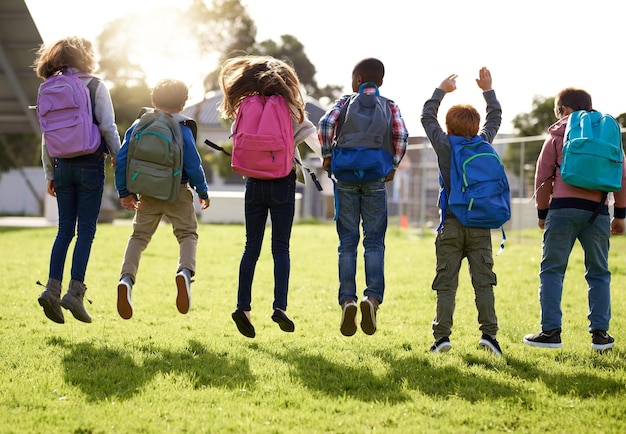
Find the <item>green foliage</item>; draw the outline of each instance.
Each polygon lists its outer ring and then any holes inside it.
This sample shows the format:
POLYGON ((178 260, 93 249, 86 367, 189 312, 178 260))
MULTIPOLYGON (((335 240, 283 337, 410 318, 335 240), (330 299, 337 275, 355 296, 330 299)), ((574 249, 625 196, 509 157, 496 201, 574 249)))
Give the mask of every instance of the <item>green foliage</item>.
MULTIPOLYGON (((513 122, 517 137, 528 137, 545 135, 549 126, 553 124, 556 120, 553 109, 554 107, 554 97, 547 98, 542 96, 535 96, 533 100, 531 112, 519 114, 514 117, 513 122)), ((540 139, 538 140, 531 140, 524 143, 524 164, 534 167, 542 147, 544 140, 540 139)), ((521 156, 521 146, 509 146, 503 158, 503 161, 506 168, 517 173, 519 171, 521 156)))
MULTIPOLYGON (((386 240, 387 291, 379 312, 377 333, 346 338, 339 334, 340 309, 337 304, 337 235, 333 224, 295 224, 292 236, 289 314, 296 324, 295 333, 283 333, 270 319, 273 295, 273 266, 268 235, 255 272, 252 319, 258 332, 254 340, 240 336, 230 317, 236 302, 238 268, 246 234, 243 225, 200 225, 192 309, 187 316, 176 312, 174 279, 179 249, 168 225, 160 227, 143 256, 133 295, 134 317, 123 321, 116 313, 116 290, 119 268, 131 226, 102 224, 98 228, 87 274, 87 308, 95 321, 91 324, 79 323, 66 312, 66 324, 58 326, 45 318, 36 299, 42 288, 34 285, 34 280, 45 280, 55 229, 0 229, 1 247, 20 246, 19 255, 5 255, 0 282, 6 296, 0 307, 4 346, 0 356, 0 432, 162 433, 167 432, 219 433, 223 432, 294 433, 326 432, 439 433, 514 432, 622 433, 626 406, 626 362, 623 340, 626 324, 620 313, 626 308, 624 297, 614 297, 611 330, 617 341, 614 351, 600 355, 591 350, 587 324, 587 295, 582 254, 577 246, 570 260, 564 295, 563 350, 532 349, 521 342, 523 334, 538 331, 537 273, 541 254, 541 231, 510 232, 505 252, 494 258, 498 278, 496 305, 500 326, 499 339, 506 357, 500 359, 477 348, 479 333, 473 295, 466 265, 461 268, 451 352, 430 355, 431 323, 435 307, 435 294, 430 288, 434 274, 433 233, 422 236, 390 226, 386 240)), ((611 268, 615 292, 626 285, 626 237, 611 239, 611 268)), ((365 287, 361 257, 357 280, 359 292, 365 287)))

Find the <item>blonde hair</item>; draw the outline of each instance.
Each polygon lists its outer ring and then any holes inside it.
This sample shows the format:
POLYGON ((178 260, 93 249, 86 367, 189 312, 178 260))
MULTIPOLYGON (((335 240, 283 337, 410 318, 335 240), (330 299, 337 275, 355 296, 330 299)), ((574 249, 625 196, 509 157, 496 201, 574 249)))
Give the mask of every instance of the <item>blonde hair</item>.
POLYGON ((480 115, 476 109, 472 106, 463 104, 464 105, 453 105, 448 111, 446 115, 446 124, 449 134, 467 137, 472 137, 477 135, 480 127, 480 115))
POLYGON ((36 59, 33 68, 39 78, 46 79, 65 68, 75 68, 82 72, 91 73, 95 70, 95 57, 93 47, 90 41, 84 38, 78 37, 67 37, 47 46, 42 44, 38 50, 36 59))
POLYGON ((242 100, 247 96, 257 94, 265 96, 280 95, 285 99, 289 106, 293 117, 300 123, 305 120, 305 102, 300 87, 300 82, 294 69, 285 62, 269 56, 254 56, 250 55, 230 58, 223 62, 220 73, 219 80, 220 87, 223 92, 224 96, 219 108, 222 117, 234 119, 242 100))

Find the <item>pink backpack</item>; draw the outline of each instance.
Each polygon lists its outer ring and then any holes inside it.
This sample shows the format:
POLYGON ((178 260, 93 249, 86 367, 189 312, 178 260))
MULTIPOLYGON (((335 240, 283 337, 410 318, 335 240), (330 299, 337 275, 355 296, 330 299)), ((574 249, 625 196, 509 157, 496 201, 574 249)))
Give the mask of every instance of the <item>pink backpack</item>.
MULTIPOLYGON (((90 91, 78 74, 74 74, 71 68, 67 68, 59 73, 48 78, 40 85, 37 100, 37 113, 47 150, 50 156, 56 158, 68 158, 95 153, 101 143, 101 134, 94 120, 92 102, 90 91)), ((97 83, 97 79, 93 78, 91 82, 97 83)))
POLYGON ((286 176, 293 170, 295 147, 294 143, 292 119, 287 103, 283 97, 276 95, 271 96, 251 95, 242 100, 233 127, 233 147, 231 165, 233 171, 247 177, 259 179, 278 179, 286 176))

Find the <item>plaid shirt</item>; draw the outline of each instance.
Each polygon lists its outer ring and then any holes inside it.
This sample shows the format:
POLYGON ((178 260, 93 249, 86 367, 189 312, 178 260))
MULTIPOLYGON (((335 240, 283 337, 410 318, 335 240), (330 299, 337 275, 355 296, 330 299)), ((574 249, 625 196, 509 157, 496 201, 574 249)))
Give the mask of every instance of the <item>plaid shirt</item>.
MULTIPOLYGON (((326 113, 320 120, 318 126, 318 135, 322 148, 322 157, 331 157, 332 150, 335 146, 335 131, 341 111, 344 106, 349 100, 352 95, 343 95, 326 113)), ((387 100, 391 111, 393 122, 393 137, 394 155, 393 160, 394 168, 397 168, 405 154, 409 135, 397 104, 391 100, 387 100)), ((366 88, 364 93, 374 93, 376 88, 366 88)))

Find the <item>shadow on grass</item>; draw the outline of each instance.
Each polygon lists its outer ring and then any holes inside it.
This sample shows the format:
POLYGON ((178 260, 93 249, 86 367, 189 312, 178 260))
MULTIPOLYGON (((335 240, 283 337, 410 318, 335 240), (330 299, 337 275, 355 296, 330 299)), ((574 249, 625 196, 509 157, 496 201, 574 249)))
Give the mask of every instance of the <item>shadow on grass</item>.
POLYGON ((61 338, 49 339, 48 344, 65 348, 69 351, 62 359, 66 382, 80 388, 90 402, 111 399, 122 400, 131 398, 159 374, 182 374, 187 376, 194 388, 211 387, 237 388, 244 384, 254 384, 254 379, 247 360, 226 352, 220 353, 211 352, 200 342, 191 339, 184 351, 173 351, 148 344, 143 345, 130 351, 123 349, 95 345, 89 342, 71 343, 61 338))
POLYGON ((292 368, 293 374, 298 376, 298 381, 309 389, 335 398, 348 397, 366 402, 374 401, 395 404, 414 399, 410 391, 415 390, 429 396, 443 398, 453 395, 471 402, 502 396, 513 396, 519 393, 519 389, 506 384, 506 380, 498 381, 482 378, 478 380, 475 374, 469 371, 451 367, 434 366, 429 357, 420 356, 398 357, 394 351, 380 351, 375 354, 379 359, 386 372, 383 376, 373 373, 369 367, 348 367, 317 354, 309 354, 306 348, 291 348, 281 353, 275 351, 263 350, 272 356, 289 364, 292 368))
POLYGON ((530 362, 512 357, 507 358, 507 370, 510 376, 530 382, 539 381, 554 393, 561 395, 574 395, 582 399, 623 394, 625 385, 622 377, 609 374, 626 369, 626 363, 623 353, 614 350, 614 354, 600 354, 590 351, 589 357, 583 361, 585 366, 581 366, 581 355, 558 352, 555 355, 554 363, 572 367, 567 370, 570 374, 565 376, 561 370, 556 372, 550 360, 547 364, 545 359, 541 359, 543 363, 530 362))

